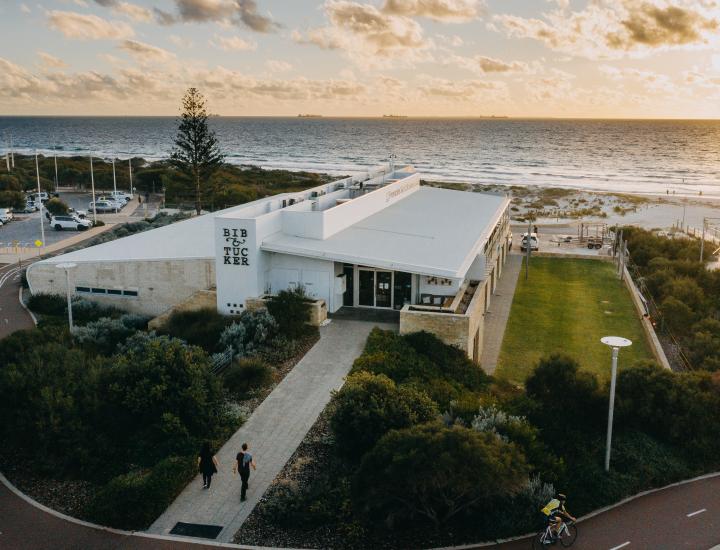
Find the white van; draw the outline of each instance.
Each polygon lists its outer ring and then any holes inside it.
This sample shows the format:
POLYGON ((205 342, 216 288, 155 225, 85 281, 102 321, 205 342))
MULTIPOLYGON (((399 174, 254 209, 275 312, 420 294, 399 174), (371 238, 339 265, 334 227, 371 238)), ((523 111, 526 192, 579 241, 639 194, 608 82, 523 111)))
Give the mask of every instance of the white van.
MULTIPOLYGON (((539 251, 539 240, 537 234, 533 232, 534 233, 530 233, 530 251, 539 251)), ((528 240, 528 233, 523 233, 521 238, 520 249, 523 253, 527 250, 528 244, 527 246, 528 240)))

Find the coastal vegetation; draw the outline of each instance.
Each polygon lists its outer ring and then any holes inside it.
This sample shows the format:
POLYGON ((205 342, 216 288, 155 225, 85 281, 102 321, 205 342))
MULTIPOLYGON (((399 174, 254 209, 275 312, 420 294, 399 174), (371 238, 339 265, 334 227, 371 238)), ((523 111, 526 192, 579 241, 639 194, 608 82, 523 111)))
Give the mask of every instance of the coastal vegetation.
POLYGON ((66 297, 35 293, 27 303, 40 320, 37 328, 16 332, 0 341, 0 417, 0 436, 4 442, 0 454, 1 469, 18 486, 51 507, 105 525, 127 529, 146 529, 196 474, 196 454, 204 440, 219 448, 318 338, 314 327, 294 327, 295 340, 280 333, 275 319, 265 310, 229 317, 210 310, 173 314, 158 332, 148 330, 149 318, 77 298, 72 301, 76 326, 72 335, 67 328, 66 297), (230 365, 224 370, 216 352, 231 348, 230 365))
POLYGON ((688 238, 671 238, 635 227, 623 227, 622 231, 630 252, 630 267, 634 278, 649 301, 650 312, 668 356, 677 368, 720 372, 720 270, 709 270, 706 265, 707 259, 717 246, 709 242, 705 242, 705 261, 700 261, 700 240, 688 238))
POLYGON ((236 536, 236 543, 298 548, 417 548, 472 543, 536 531, 543 520, 539 510, 558 490, 569 495, 568 509, 578 516, 646 489, 663 485, 717 468, 720 442, 713 432, 720 428, 720 382, 709 374, 675 374, 645 360, 619 373, 612 461, 610 473, 603 470, 608 384, 567 354, 546 355, 526 370, 530 373, 521 388, 488 376, 461 351, 426 333, 402 335, 374 328, 349 377, 236 536))
POLYGON ((629 367, 637 361, 652 358, 644 332, 628 291, 623 282, 618 280, 613 263, 589 259, 535 257, 530 262, 529 279, 525 280, 524 267, 519 276, 501 349, 496 376, 518 384, 523 383, 541 357, 561 350, 577 358, 583 370, 591 371, 604 381, 609 378, 609 349, 599 341, 606 335, 621 335, 633 341, 633 346, 622 351, 621 368, 629 367))
POLYGON ((171 156, 171 163, 183 177, 189 180, 194 188, 195 210, 197 215, 201 215, 202 209, 203 188, 207 186, 209 178, 222 165, 224 157, 220 149, 216 135, 209 127, 208 123, 207 100, 196 88, 190 87, 182 98, 182 108, 181 117, 171 156))
MULTIPOLYGON (((236 165, 224 163, 207 179, 207 184, 200 190, 203 210, 217 210, 278 193, 298 191, 319 185, 334 179, 327 175, 307 172, 293 172, 286 170, 268 170, 252 165, 236 165)), ((141 194, 163 194, 165 206, 191 210, 195 208, 195 188, 190 180, 186 177, 167 160, 151 161, 136 157, 129 160, 116 160, 115 167, 118 190, 130 189, 129 161, 132 165, 132 180, 134 189, 141 194)), ((25 204, 24 192, 37 191, 34 156, 15 155, 15 167, 12 174, 0 174, 0 206, 21 209, 25 204)), ((64 189, 68 187, 79 191, 89 191, 91 187, 89 158, 79 156, 57 157, 59 186, 64 189)), ((112 164, 110 159, 93 158, 93 169, 96 193, 113 190, 112 164)), ((55 189, 54 158, 40 155, 39 162, 42 190, 52 193, 55 189)))

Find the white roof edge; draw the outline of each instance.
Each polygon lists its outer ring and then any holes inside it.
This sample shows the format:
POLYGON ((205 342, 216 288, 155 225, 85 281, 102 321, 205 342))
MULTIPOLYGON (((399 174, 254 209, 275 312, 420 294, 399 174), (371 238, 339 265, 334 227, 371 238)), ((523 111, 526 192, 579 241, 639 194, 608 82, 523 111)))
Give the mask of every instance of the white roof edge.
POLYGON ((479 245, 486 240, 492 232, 507 208, 511 204, 511 199, 505 196, 501 207, 496 212, 491 221, 472 247, 471 250, 463 261, 458 272, 464 274, 458 277, 463 278, 474 261, 477 254, 479 245))
POLYGON ((366 259, 352 255, 336 254, 328 254, 323 252, 312 250, 279 246, 271 244, 262 244, 260 248, 265 251, 280 253, 297 256, 308 257, 333 261, 384 268, 389 270, 406 272, 423 275, 458 279, 463 278, 456 273, 446 269, 437 268, 430 266, 424 266, 404 264, 397 264, 390 262, 374 259, 366 259))

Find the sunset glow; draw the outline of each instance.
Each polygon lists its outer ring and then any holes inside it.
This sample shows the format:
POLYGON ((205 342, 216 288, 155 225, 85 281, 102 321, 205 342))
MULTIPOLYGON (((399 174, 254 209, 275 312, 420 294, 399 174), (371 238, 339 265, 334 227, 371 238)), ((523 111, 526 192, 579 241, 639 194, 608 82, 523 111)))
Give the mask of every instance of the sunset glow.
POLYGON ((183 89, 195 85, 207 95, 212 112, 222 115, 296 115, 302 112, 327 116, 480 116, 638 118, 719 118, 720 110, 720 3, 713 0, 178 0, 48 0, 42 3, 4 2, 0 8, 0 114, 105 115, 174 115, 183 89))

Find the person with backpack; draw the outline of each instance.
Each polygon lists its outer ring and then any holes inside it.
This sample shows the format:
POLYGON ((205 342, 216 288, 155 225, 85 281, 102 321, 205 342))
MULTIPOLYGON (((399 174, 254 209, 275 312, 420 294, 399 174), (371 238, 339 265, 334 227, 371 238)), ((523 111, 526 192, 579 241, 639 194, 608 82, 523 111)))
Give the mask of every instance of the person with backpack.
POLYGON ((242 450, 236 455, 236 462, 233 468, 234 473, 239 472, 242 484, 241 487, 241 502, 246 501, 246 495, 249 485, 250 469, 256 470, 256 465, 253 456, 249 451, 249 447, 247 443, 242 443, 242 450))

